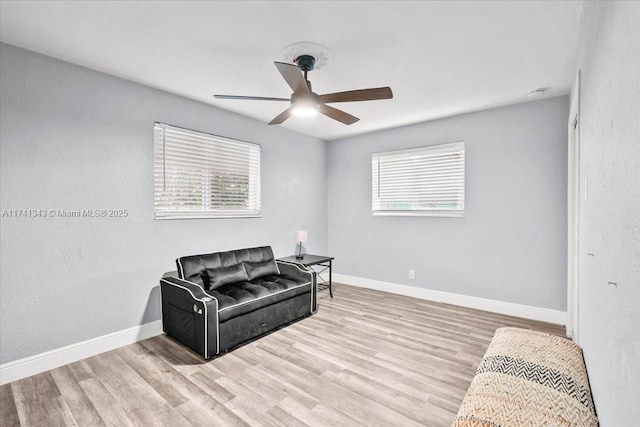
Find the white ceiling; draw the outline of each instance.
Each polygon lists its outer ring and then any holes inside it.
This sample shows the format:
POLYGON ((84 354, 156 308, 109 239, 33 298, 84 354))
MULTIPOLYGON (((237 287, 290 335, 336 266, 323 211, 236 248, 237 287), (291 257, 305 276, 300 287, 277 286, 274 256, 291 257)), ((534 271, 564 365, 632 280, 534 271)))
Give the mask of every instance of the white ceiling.
POLYGON ((323 116, 312 118, 293 117, 281 126, 327 140, 508 104, 528 101, 527 92, 540 87, 548 88, 546 98, 569 93, 582 1, 445 1, 441 2, 361 1, 346 2, 330 1, 279 2, 273 1, 187 1, 89 2, 71 1, 13 2, 1 1, 0 6, 0 37, 2 41, 268 122, 289 105, 277 102, 213 100, 213 93, 241 95, 288 97, 291 91, 273 65, 286 45, 304 41, 315 42, 327 47, 333 55, 328 65, 309 74, 315 92, 320 94, 368 87, 391 86, 395 99, 333 105, 362 119, 348 127, 323 116))

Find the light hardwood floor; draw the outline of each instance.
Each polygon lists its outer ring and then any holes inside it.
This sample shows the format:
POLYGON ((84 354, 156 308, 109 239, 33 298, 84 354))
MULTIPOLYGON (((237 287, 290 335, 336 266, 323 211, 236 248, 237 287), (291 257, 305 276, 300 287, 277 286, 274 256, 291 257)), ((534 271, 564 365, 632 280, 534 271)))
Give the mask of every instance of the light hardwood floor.
POLYGON ((194 426, 274 425, 279 426, 445 426, 450 425, 496 327, 513 326, 540 330, 564 336, 564 327, 342 285, 335 285, 333 300, 323 290, 317 314, 255 341, 219 358, 208 362, 166 336, 159 336, 71 364, 0 387, 0 418, 3 426, 194 426))

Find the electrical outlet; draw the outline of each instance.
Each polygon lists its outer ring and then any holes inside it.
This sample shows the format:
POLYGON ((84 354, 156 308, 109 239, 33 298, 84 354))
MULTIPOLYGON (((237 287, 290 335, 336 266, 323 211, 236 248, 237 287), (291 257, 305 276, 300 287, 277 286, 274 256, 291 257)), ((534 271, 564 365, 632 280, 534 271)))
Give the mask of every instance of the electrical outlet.
POLYGON ((409 270, 409 279, 414 280, 416 279, 415 270, 409 270))

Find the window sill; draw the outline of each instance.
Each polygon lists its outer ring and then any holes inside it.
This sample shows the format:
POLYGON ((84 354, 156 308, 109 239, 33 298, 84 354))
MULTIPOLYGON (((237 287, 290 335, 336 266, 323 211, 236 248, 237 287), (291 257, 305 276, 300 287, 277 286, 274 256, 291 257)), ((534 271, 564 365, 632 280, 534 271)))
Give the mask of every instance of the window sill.
POLYGON ((421 217, 455 217, 460 218, 465 216, 464 212, 446 211, 379 211, 375 212, 372 212, 372 216, 398 216, 421 217))
POLYGON ((164 214, 160 215, 156 214, 155 220, 180 220, 203 219, 238 219, 257 218, 261 218, 261 214, 239 215, 235 214, 223 215, 202 215, 204 214, 196 215, 172 215, 164 214))

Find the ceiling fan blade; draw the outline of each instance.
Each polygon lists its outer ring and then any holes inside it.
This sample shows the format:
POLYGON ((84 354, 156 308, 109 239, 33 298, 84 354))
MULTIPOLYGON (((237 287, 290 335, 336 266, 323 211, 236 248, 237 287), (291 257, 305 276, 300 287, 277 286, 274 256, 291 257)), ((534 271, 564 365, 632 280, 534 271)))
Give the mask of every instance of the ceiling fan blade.
POLYGON ((261 97, 249 96, 245 96, 223 95, 214 95, 214 98, 219 99, 223 99, 246 100, 253 100, 276 101, 290 101, 290 99, 288 98, 261 97))
POLYGON ((393 94, 390 87, 381 87, 379 88, 375 88, 356 90, 321 95, 317 98, 322 103, 345 102, 362 101, 386 99, 393 99, 393 94))
POLYGON ((320 104, 318 107, 319 112, 333 119, 341 122, 347 125, 350 125, 360 120, 360 119, 345 112, 341 110, 328 106, 329 105, 320 104))
POLYGON ((275 125, 283 123, 286 120, 292 115, 293 109, 291 106, 290 108, 289 108, 285 110, 277 116, 270 122, 267 124, 271 125, 275 125))
POLYGON ((305 94, 309 97, 309 89, 307 85, 306 81, 301 71, 297 66, 290 64, 279 62, 274 62, 275 65, 289 86, 291 87, 295 94, 305 94))

